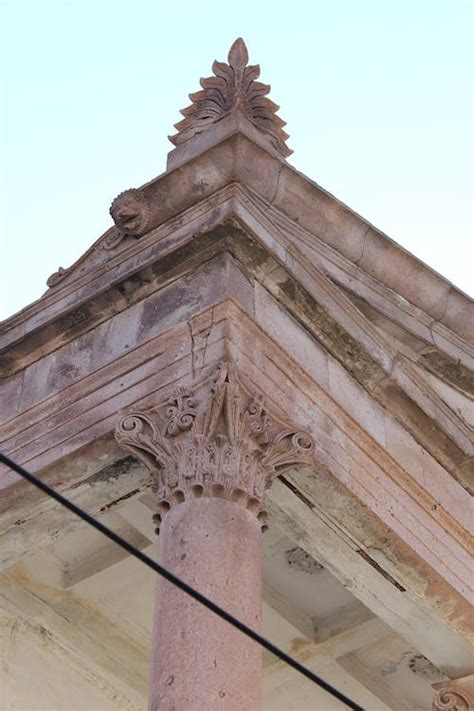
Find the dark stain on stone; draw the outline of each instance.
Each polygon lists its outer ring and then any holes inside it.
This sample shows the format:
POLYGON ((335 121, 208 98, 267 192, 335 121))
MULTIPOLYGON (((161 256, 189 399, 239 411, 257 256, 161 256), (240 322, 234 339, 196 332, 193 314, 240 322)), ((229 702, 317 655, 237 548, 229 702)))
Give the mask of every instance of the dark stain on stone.
POLYGON ((431 351, 420 355, 420 362, 431 372, 438 377, 446 381, 459 390, 474 397, 474 373, 464 365, 450 358, 444 354, 438 351, 431 351))
POLYGON ((407 590, 397 581, 376 561, 370 557, 368 553, 362 549, 356 549, 355 552, 361 556, 365 560, 375 569, 387 580, 395 587, 402 592, 407 590))
MULTIPOLYGON (((178 308, 181 309, 186 306, 186 315, 199 307, 199 297, 189 289, 185 283, 177 284, 173 283, 171 286, 158 292, 157 294, 147 299, 143 304, 143 308, 140 326, 138 333, 138 340, 143 332, 148 331, 167 316, 175 313, 178 308)), ((186 318, 185 313, 182 318, 186 318)))
POLYGON ((380 365, 365 350, 326 310, 295 281, 289 277, 278 284, 279 293, 277 297, 286 308, 331 354, 335 356, 356 379, 360 383, 374 387, 386 374, 380 365))
POLYGON ((419 405, 415 402, 393 381, 387 379, 379 393, 373 393, 376 397, 397 420, 412 434, 422 447, 426 448, 439 463, 450 472, 454 479, 472 493, 472 483, 459 466, 466 460, 466 454, 449 436, 438 424, 435 420, 425 413, 419 405))
POLYGON ((428 679, 432 681, 444 678, 444 673, 427 658, 419 653, 410 658, 408 665, 411 671, 416 675, 428 679))
POLYGON ((104 512, 114 507, 119 503, 130 498, 139 493, 141 489, 137 488, 125 494, 109 503, 104 505, 100 508, 100 512, 104 512))
POLYGON ((329 313, 295 282, 288 278, 277 285, 279 290, 277 298, 302 326, 334 356, 369 394, 373 396, 404 428, 408 430, 422 447, 427 449, 434 458, 467 490, 472 491, 468 476, 459 466, 465 461, 466 455, 433 418, 427 415, 409 395, 396 383, 392 380, 379 363, 332 318, 329 313))
POLYGON ((297 546, 286 551, 287 561, 290 567, 305 573, 312 575, 323 570, 323 566, 302 548, 297 546))
POLYGON ((87 319, 90 315, 90 309, 85 305, 83 305, 78 308, 74 310, 67 315, 63 317, 62 322, 63 327, 66 331, 73 328, 87 319))
POLYGON ((143 468, 142 464, 138 462, 132 455, 119 460, 105 467, 87 478, 76 483, 71 488, 72 490, 85 484, 93 485, 102 482, 106 482, 112 479, 116 479, 128 473, 135 467, 143 468))
POLYGON ((312 510, 315 508, 312 502, 300 491, 289 481, 281 474, 278 479, 301 500, 306 506, 312 510))
POLYGON ((51 322, 29 332, 21 339, 4 350, 0 356, 0 377, 5 378, 33 363, 45 355, 78 338, 160 288, 160 281, 164 275, 169 282, 170 275, 175 274, 176 278, 209 260, 215 255, 228 251, 248 262, 254 267, 268 260, 268 254, 240 228, 235 221, 227 221, 214 229, 197 234, 194 239, 163 257, 159 256, 154 263, 148 265, 112 284, 108 284, 103 292, 93 295, 88 301, 51 322))
POLYGON ((62 376, 66 378, 74 378, 80 375, 80 369, 76 366, 70 363, 60 363, 56 371, 62 376))

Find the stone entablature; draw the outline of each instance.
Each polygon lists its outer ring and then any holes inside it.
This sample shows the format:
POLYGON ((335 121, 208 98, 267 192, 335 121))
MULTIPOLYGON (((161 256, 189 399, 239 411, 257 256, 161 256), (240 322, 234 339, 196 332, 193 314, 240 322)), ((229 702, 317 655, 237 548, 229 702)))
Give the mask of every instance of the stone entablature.
MULTIPOLYGON (((265 213, 292 226, 292 249, 297 254, 303 246, 311 250, 313 260, 324 264, 324 269, 343 283, 361 290, 364 297, 385 309, 394 317, 409 318, 432 330, 434 347, 441 349, 472 340, 472 300, 455 287, 373 227, 331 195, 287 165, 283 164, 245 135, 234 134, 177 169, 165 173, 141 188, 149 210, 146 238, 150 243, 166 242, 168 233, 178 230, 183 223, 180 216, 186 210, 208 214, 199 230, 208 228, 217 203, 221 203, 219 191, 232 190, 238 186, 255 194, 265 213), (301 246, 301 233, 306 236, 301 246)), ((0 332, 0 350, 44 324, 53 309, 55 315, 72 306, 68 294, 73 291, 72 303, 79 304, 98 295, 117 270, 125 268, 129 257, 144 253, 143 235, 138 244, 134 236, 123 239, 124 232, 113 226, 70 268, 57 270, 51 283, 54 287, 43 298, 4 323, 0 332), (113 251, 107 249, 111 244, 120 249, 113 251)), ((220 220, 235 214, 231 203, 220 220)), ((244 198, 240 204, 254 213, 254 207, 244 198)))
POLYGON ((172 506, 190 498, 209 497, 227 499, 244 506, 255 514, 265 531, 267 515, 265 509, 264 495, 275 477, 290 468, 311 463, 314 452, 313 442, 308 434, 270 414, 262 394, 251 394, 242 384, 235 365, 229 361, 220 364, 207 377, 177 391, 162 407, 150 412, 131 412, 120 421, 115 434, 118 443, 144 462, 152 474, 154 487, 157 497, 157 512, 154 517, 159 529, 162 518, 172 506))
MULTIPOLYGON (((209 204, 210 213, 201 205, 188 212, 188 221, 173 230, 171 225, 146 235, 110 260, 107 271, 84 283, 82 289, 90 291, 102 284, 102 293, 95 298, 93 308, 79 307, 46 327, 44 331, 12 347, 2 363, 5 372, 17 370, 50 351, 52 360, 59 345, 97 326, 120 311, 126 316, 127 310, 158 290, 163 280, 163 265, 168 262, 176 275, 188 262, 195 267, 223 249, 235 254, 249 277, 264 281, 267 289, 351 372, 361 385, 404 425, 457 480, 467 486, 473 461, 472 436, 463 420, 439 398, 414 365, 431 368, 435 363, 442 377, 445 372, 461 388, 468 390, 472 375, 462 362, 469 363, 469 351, 464 343, 452 341, 437 347, 442 331, 417 318, 414 310, 401 314, 398 324, 407 331, 409 346, 417 339, 415 349, 401 347, 385 336, 370 319, 366 318, 336 282, 344 272, 341 268, 332 272, 328 258, 316 266, 316 253, 303 229, 291 227, 291 223, 270 209, 263 215, 263 207, 238 186, 231 186, 209 204), (238 214, 239 225, 252 225, 253 240, 249 238, 250 228, 240 229, 236 221, 226 221, 226 215, 238 214), (214 230, 208 230, 210 214, 213 220, 225 222, 214 230), (287 254, 285 269, 279 268, 277 258, 287 254), (293 244, 296 236, 299 244, 298 251, 293 244), (108 290, 103 287, 112 280, 108 290), (322 270, 330 273, 330 280, 322 270), (441 355, 442 350, 451 356, 441 355)), ((70 307, 76 302, 77 293, 72 284, 51 306, 49 317, 53 319, 61 303, 70 307)), ((369 284, 353 272, 351 278, 366 295, 369 284)), ((393 313, 394 302, 386 304, 385 314, 393 313)))

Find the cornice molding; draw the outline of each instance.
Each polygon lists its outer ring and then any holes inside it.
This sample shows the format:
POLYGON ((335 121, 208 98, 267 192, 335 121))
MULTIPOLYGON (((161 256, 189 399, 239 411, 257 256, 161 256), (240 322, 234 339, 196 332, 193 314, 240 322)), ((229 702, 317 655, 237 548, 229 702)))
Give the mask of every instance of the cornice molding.
MULTIPOLYGON (((323 269, 314 262, 309 263, 296 244, 308 238, 303 229, 291 231, 288 219, 269 206, 268 213, 272 212, 272 224, 270 225, 260 206, 257 211, 254 197, 237 185, 231 185, 212 201, 205 200, 198 208, 190 208, 188 219, 181 227, 175 222, 159 228, 160 236, 150 233, 114 257, 108 282, 113 276, 117 282, 119 268, 124 275, 130 273, 131 265, 141 264, 144 270, 164 259, 189 242, 189 237, 205 225, 209 227, 210 218, 221 225, 224 214, 237 216, 238 221, 267 251, 270 258, 273 254, 285 260, 287 273, 331 314, 331 318, 345 330, 359 352, 359 344, 370 361, 377 365, 377 373, 373 373, 372 383, 360 382, 391 412, 399 419, 405 417, 402 405, 397 405, 401 393, 421 409, 415 419, 409 405, 408 413, 412 419, 408 424, 417 439, 462 483, 467 482, 469 468, 472 464, 472 450, 471 433, 463 422, 440 398, 407 360, 359 310, 343 291, 326 276, 323 269), (425 427, 421 439, 416 433, 420 426, 420 417, 434 419, 438 433, 428 441, 425 435, 431 431, 425 427)), ((254 274, 278 300, 282 296, 276 271, 274 276, 254 274)), ((123 310, 133 302, 134 294, 127 298, 112 286, 112 291, 119 299, 118 310, 123 310)), ((300 318, 287 294, 282 304, 296 317, 300 318)), ((352 356, 343 356, 344 365, 352 372, 352 356)), ((232 246, 229 241, 229 250, 239 252, 237 233, 232 246)), ((69 285, 71 299, 75 296, 74 286, 69 285)), ((323 339, 321 343, 331 351, 332 346, 323 339)), ((86 283, 84 289, 93 289, 93 283, 86 283)), ((192 243, 197 250, 200 243, 194 239, 192 243)), ((31 355, 40 354, 37 345, 31 355)), ((315 337, 321 339, 321 334, 314 332, 315 337)), ((422 366, 422 361, 418 358, 415 362, 422 366)), ((133 277, 132 283, 136 285, 138 281, 133 277)), ((139 291, 142 299, 146 292, 139 291)), ((279 278, 285 279, 283 271, 279 278)), ((98 282, 104 280, 97 275, 98 282)))
POLYGON ((266 248, 291 266, 292 256, 301 252, 301 262, 310 267, 305 249, 309 249, 330 277, 345 281, 390 318, 394 318, 414 333, 418 333, 434 348, 446 351, 453 357, 469 364, 474 358, 474 349, 453 331, 412 304, 402 299, 332 247, 293 221, 250 189, 236 183, 231 184, 187 210, 180 216, 169 220, 139 239, 112 228, 71 267, 58 272, 54 279, 56 286, 37 302, 2 324, 0 343, 13 342, 15 332, 31 335, 31 327, 26 324, 33 319, 36 328, 40 326, 42 313, 48 320, 71 308, 90 299, 129 272, 163 258, 196 235, 196 230, 210 229, 235 215, 244 228, 248 228, 262 241, 261 227, 270 231, 271 239, 266 248), (87 268, 87 261, 96 262, 87 268))

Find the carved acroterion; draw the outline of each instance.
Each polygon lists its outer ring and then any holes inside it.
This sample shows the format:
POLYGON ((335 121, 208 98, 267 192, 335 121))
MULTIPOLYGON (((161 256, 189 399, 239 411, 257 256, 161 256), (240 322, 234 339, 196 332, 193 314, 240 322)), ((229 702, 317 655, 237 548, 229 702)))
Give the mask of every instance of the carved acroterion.
POLYGON ((200 80, 202 90, 189 95, 191 105, 180 111, 185 118, 175 125, 178 133, 170 137, 170 141, 177 146, 207 130, 214 124, 235 111, 241 111, 256 128, 269 137, 274 148, 285 158, 293 152, 284 144, 289 135, 282 129, 286 124, 277 114, 279 107, 266 96, 270 90, 270 86, 257 81, 260 74, 260 65, 247 66, 248 52, 243 40, 239 37, 233 44, 228 55, 228 64, 216 61, 212 65, 214 76, 200 80))
POLYGON ((289 468, 311 463, 314 447, 312 439, 305 433, 270 414, 261 395, 250 393, 242 384, 233 365, 228 363, 218 365, 217 371, 185 390, 181 389, 164 405, 150 412, 132 412, 121 420, 116 429, 116 440, 146 464, 152 474, 154 491, 157 495, 157 513, 155 517, 158 527, 163 516, 172 506, 190 498, 205 496, 225 498, 239 503, 255 513, 265 529, 266 513, 264 507, 264 495, 275 477, 289 468))

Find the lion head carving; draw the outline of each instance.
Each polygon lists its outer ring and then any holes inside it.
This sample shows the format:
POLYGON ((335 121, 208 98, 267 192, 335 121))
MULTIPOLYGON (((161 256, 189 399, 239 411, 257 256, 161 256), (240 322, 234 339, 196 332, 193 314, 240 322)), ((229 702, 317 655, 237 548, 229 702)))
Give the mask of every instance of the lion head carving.
POLYGON ((143 234, 147 231, 147 226, 149 210, 145 197, 142 191, 138 189, 129 189, 118 195, 111 204, 110 213, 116 225, 123 233, 136 236, 143 234))

